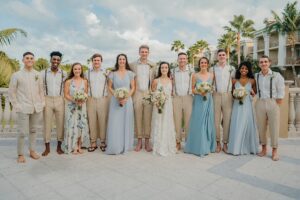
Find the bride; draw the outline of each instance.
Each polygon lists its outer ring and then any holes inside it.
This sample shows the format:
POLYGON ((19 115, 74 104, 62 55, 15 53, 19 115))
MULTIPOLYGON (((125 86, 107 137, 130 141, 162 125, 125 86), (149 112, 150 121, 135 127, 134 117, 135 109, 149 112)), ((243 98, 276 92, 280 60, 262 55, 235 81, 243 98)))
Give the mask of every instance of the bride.
POLYGON ((176 153, 176 136, 173 115, 173 110, 171 94, 172 92, 172 82, 170 78, 170 70, 169 63, 165 62, 161 62, 159 66, 157 78, 153 82, 151 88, 153 92, 159 90, 163 90, 167 96, 167 99, 165 103, 161 114, 156 106, 153 106, 152 122, 151 127, 151 132, 153 139, 153 154, 157 154, 163 156, 167 156, 176 153))

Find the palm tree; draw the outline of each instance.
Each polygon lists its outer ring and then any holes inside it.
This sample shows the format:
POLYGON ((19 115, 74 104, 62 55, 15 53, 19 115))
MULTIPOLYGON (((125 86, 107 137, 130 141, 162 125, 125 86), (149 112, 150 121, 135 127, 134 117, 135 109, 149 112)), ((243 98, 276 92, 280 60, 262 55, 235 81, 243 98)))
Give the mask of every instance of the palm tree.
POLYGON ((194 68, 194 58, 198 56, 199 58, 199 55, 203 53, 204 50, 208 49, 209 44, 204 40, 200 40, 196 42, 192 47, 192 53, 193 51, 192 58, 192 62, 194 68))
MULTIPOLYGON (((19 64, 16 60, 12 59, 9 58, 4 52, 0 51, 0 87, 7 87, 8 85, 8 83, 13 72, 17 71, 19 68, 19 64)), ((9 45, 10 45, 12 41, 16 38, 18 34, 20 34, 26 37, 28 35, 27 34, 24 30, 16 28, 7 28, 9 29, 0 30, 0 46, 9 45)))
POLYGON ((236 34, 233 32, 228 32, 224 34, 218 39, 218 48, 220 48, 225 49, 227 56, 227 62, 230 63, 230 52, 233 47, 236 47, 236 42, 237 42, 236 38, 236 34))
POLYGON ((183 41, 178 40, 176 40, 174 41, 173 42, 171 47, 171 51, 175 51, 177 54, 180 50, 184 50, 185 46, 182 42, 183 41))
POLYGON ((43 58, 38 58, 35 62, 33 68, 38 71, 41 71, 49 67, 50 65, 47 59, 43 58))
POLYGON ((9 29, 0 30, 0 46, 9 45, 13 39, 14 40, 17 36, 19 34, 20 34, 26 37, 27 37, 27 33, 24 30, 16 28, 7 28, 9 29))
POLYGON ((195 46, 194 45, 190 47, 189 47, 187 51, 188 58, 188 62, 191 63, 192 63, 193 68, 194 66, 194 58, 197 53, 197 50, 195 46))
MULTIPOLYGON (((297 31, 300 31, 300 11, 296 9, 297 1, 296 1, 292 3, 287 3, 287 4, 283 10, 282 14, 282 18, 280 18, 278 14, 274 11, 272 10, 271 12, 275 21, 272 23, 268 24, 266 23, 267 27, 266 28, 269 33, 273 31, 275 31, 279 33, 284 35, 285 34, 287 35, 288 43, 291 47, 292 59, 292 68, 295 79, 297 75, 296 73, 295 66, 295 48, 297 37, 296 38, 297 31)), ((295 83, 297 87, 297 82, 296 79, 295 83)))
POLYGON ((230 26, 224 26, 224 29, 229 32, 233 32, 236 34, 237 46, 238 60, 238 64, 240 64, 240 53, 241 55, 240 49, 240 45, 241 37, 248 38, 253 38, 254 36, 253 32, 255 31, 254 26, 253 28, 254 22, 251 20, 245 20, 245 17, 242 15, 236 16, 238 15, 234 15, 234 20, 229 22, 230 26))
POLYGON ((20 66, 19 62, 15 59, 11 59, 2 51, 0 51, 0 87, 8 87, 8 85, 10 78, 12 74, 13 73, 19 70, 20 66))

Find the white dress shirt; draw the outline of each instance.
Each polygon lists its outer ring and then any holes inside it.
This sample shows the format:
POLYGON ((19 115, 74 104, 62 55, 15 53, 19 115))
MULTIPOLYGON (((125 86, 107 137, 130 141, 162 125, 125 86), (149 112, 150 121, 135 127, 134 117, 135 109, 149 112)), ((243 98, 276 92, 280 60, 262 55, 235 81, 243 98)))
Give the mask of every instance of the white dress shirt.
POLYGON ((191 74, 192 73, 187 66, 186 66, 184 70, 182 70, 178 67, 176 67, 173 71, 173 77, 175 85, 175 94, 179 96, 184 96, 190 94, 191 94, 191 74))
POLYGON ((231 92, 232 90, 232 78, 234 78, 235 74, 235 68, 229 65, 225 65, 224 67, 218 66, 220 65, 215 65, 214 67, 210 69, 210 72, 214 72, 215 76, 215 90, 218 92, 222 93, 227 92, 231 92))
POLYGON ((106 87, 107 86, 106 81, 107 81, 106 79, 105 70, 101 69, 101 68, 97 70, 93 68, 91 69, 89 69, 89 71, 86 72, 85 76, 88 80, 88 95, 95 98, 101 98, 105 96, 107 96, 107 92, 106 87), (89 73, 90 70, 90 74, 89 73))
POLYGON ((274 72, 270 69, 269 69, 267 74, 265 75, 262 74, 262 72, 255 74, 255 78, 257 83, 257 92, 260 99, 266 99, 270 98, 270 80, 272 77, 272 98, 279 99, 283 99, 285 94, 285 88, 284 79, 279 72, 274 72), (258 79, 257 81, 257 77, 259 77, 258 79))
POLYGON ((147 64, 140 64, 142 63, 138 64, 137 69, 137 81, 138 89, 141 91, 147 91, 149 89, 150 73, 150 66, 147 64))
POLYGON ((48 96, 55 97, 59 96, 63 96, 64 91, 63 90, 64 82, 67 76, 66 72, 62 71, 64 70, 58 69, 58 71, 56 73, 52 72, 51 68, 49 68, 42 71, 41 70, 41 75, 43 79, 45 95, 48 96))

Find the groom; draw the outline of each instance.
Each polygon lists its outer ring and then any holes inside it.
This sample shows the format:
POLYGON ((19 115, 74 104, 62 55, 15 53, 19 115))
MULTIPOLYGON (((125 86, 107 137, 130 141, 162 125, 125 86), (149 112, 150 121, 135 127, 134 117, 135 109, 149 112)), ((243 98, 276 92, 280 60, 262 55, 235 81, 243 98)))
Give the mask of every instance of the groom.
POLYGON ((146 104, 143 103, 143 98, 148 92, 151 88, 151 84, 155 76, 156 64, 148 60, 149 52, 149 45, 141 45, 139 48, 139 54, 140 58, 135 62, 129 65, 131 69, 136 75, 136 90, 134 94, 133 99, 135 119, 135 130, 138 140, 138 142, 136 146, 135 151, 140 151, 142 148, 142 139, 145 139, 145 148, 148 152, 152 151, 150 143, 151 124, 152 112, 152 105, 146 104))

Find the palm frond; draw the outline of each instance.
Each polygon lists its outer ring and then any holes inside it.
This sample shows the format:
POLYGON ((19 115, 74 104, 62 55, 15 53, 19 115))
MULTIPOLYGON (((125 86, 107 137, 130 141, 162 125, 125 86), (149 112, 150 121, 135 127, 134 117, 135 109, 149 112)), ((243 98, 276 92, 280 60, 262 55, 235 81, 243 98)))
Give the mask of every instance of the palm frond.
POLYGON ((9 29, 0 30, 0 45, 9 45, 19 34, 25 37, 27 37, 27 33, 24 30, 16 28, 7 28, 9 29))

